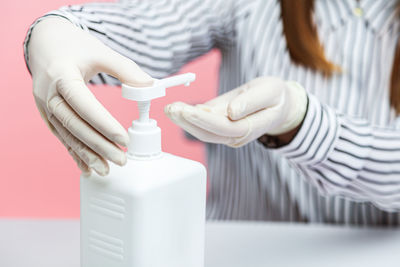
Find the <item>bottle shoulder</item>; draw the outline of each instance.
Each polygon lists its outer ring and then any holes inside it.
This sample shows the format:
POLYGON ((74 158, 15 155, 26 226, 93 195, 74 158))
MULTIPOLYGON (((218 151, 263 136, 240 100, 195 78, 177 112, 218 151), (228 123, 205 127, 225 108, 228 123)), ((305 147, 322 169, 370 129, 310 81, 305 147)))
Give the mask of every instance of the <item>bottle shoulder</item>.
POLYGON ((93 172, 89 177, 81 177, 81 181, 85 186, 92 184, 99 185, 100 183, 102 187, 117 188, 139 194, 159 187, 168 186, 174 183, 189 182, 198 182, 205 183, 206 177, 206 169, 201 163, 191 160, 163 152, 160 158, 149 160, 135 160, 129 159, 126 165, 121 167, 110 162, 110 170, 109 174, 103 177, 102 177, 93 172))
POLYGON ((204 170, 205 172, 205 167, 199 162, 177 156, 167 153, 163 152, 160 157, 155 158, 147 160, 147 159, 142 160, 134 159, 128 159, 127 164, 121 167, 114 164, 112 168, 116 169, 131 173, 136 173, 140 172, 148 176, 154 175, 158 175, 158 173, 167 174, 168 172, 176 174, 181 173, 185 173, 195 171, 204 170))

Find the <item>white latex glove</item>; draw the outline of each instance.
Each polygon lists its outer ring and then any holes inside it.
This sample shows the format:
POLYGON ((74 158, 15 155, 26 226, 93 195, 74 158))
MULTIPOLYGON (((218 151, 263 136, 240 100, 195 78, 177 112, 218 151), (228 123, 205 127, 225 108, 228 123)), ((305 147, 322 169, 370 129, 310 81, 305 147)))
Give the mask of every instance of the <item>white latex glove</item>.
POLYGON ((286 82, 274 77, 260 77, 203 104, 193 106, 180 102, 173 103, 165 107, 165 113, 172 121, 197 138, 205 142, 225 144, 232 147, 240 147, 256 139, 265 134, 272 135, 278 135, 289 132, 300 125, 305 115, 307 107, 307 95, 304 89, 298 84, 294 82, 286 82))
POLYGON ((93 169, 101 175, 108 174, 109 168, 106 159, 123 166, 126 162, 126 156, 124 152, 118 145, 127 146, 129 141, 128 133, 120 124, 98 101, 86 86, 87 82, 96 74, 100 72, 108 73, 123 82, 132 86, 150 86, 154 80, 139 68, 134 62, 111 49, 93 36, 75 26, 63 18, 50 17, 38 23, 33 30, 28 48, 29 56, 29 66, 32 72, 34 97, 38 108, 44 120, 52 131, 66 147, 84 173, 88 173, 93 169))

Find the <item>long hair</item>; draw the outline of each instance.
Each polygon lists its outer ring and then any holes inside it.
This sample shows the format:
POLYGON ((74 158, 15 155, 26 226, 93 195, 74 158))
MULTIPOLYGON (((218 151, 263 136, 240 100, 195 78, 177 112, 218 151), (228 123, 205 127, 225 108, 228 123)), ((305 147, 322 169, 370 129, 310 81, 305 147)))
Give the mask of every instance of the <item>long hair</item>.
MULTIPOLYGON (((325 56, 323 47, 318 37, 316 26, 313 22, 312 16, 314 8, 314 0, 280 0, 284 34, 286 39, 288 50, 292 61, 303 66, 320 72, 329 77, 334 73, 340 71, 340 67, 329 61, 325 56)), ((390 103, 398 116, 400 113, 400 40, 397 44, 393 64, 390 83, 390 103)))

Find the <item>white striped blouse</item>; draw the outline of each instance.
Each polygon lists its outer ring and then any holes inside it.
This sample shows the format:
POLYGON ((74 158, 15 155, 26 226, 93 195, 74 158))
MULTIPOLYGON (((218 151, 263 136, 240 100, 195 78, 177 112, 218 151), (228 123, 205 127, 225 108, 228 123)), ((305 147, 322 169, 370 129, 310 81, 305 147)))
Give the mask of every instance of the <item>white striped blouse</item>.
MULTIPOLYGON (((163 77, 178 71, 184 64, 215 48, 220 48, 222 55, 219 83, 219 93, 224 93, 259 76, 277 76, 284 79, 297 81, 307 89, 309 98, 308 110, 302 127, 292 142, 287 146, 277 149, 267 149, 256 141, 237 149, 215 144, 207 144, 209 175, 209 194, 207 208, 208 219, 267 220, 379 225, 396 225, 400 223, 400 122, 389 102, 389 85, 394 52, 399 36, 399 19, 395 11, 396 0, 316 0, 314 16, 327 58, 342 67, 343 71, 327 79, 321 74, 292 63, 286 46, 280 14, 279 0, 130 0, 117 3, 91 3, 66 7, 51 12, 46 15, 62 16, 102 40, 105 44, 138 63, 142 68, 154 77, 163 77)), ((119 83, 113 78, 100 73, 91 82, 114 84, 119 83)), ((25 45, 29 38, 33 25, 28 32, 25 45)))

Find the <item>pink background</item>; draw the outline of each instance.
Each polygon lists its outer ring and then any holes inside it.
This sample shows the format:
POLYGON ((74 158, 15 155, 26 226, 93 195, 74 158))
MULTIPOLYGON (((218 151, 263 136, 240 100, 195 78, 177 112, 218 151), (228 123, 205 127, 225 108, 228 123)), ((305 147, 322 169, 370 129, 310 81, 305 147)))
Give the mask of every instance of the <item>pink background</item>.
MULTIPOLYGON (((34 217, 75 218, 79 216, 79 176, 80 172, 66 150, 45 126, 37 111, 33 100, 31 78, 25 67, 23 58, 22 43, 29 25, 38 17, 50 10, 55 9, 63 5, 83 3, 76 0, 55 0, 13 1, 9 0, 2 4, 2 15, 0 19, 0 71, 1 75, 0 106, 1 121, 0 142, 1 151, 0 156, 0 217, 34 217)), ((211 98, 216 94, 216 90, 219 56, 218 52, 214 51, 192 63, 181 70, 185 72, 190 71, 197 73, 197 81, 189 88, 180 87, 170 89, 166 98, 155 101, 152 105, 152 117, 157 119, 163 131, 163 149, 174 154, 204 162, 204 147, 201 143, 185 140, 182 131, 165 117, 162 111, 164 104, 175 101, 185 101, 191 103, 198 103, 211 98)), ((120 89, 106 86, 99 86, 91 88, 99 99, 126 128, 130 125, 132 119, 136 118, 135 105, 121 98, 120 89)))

